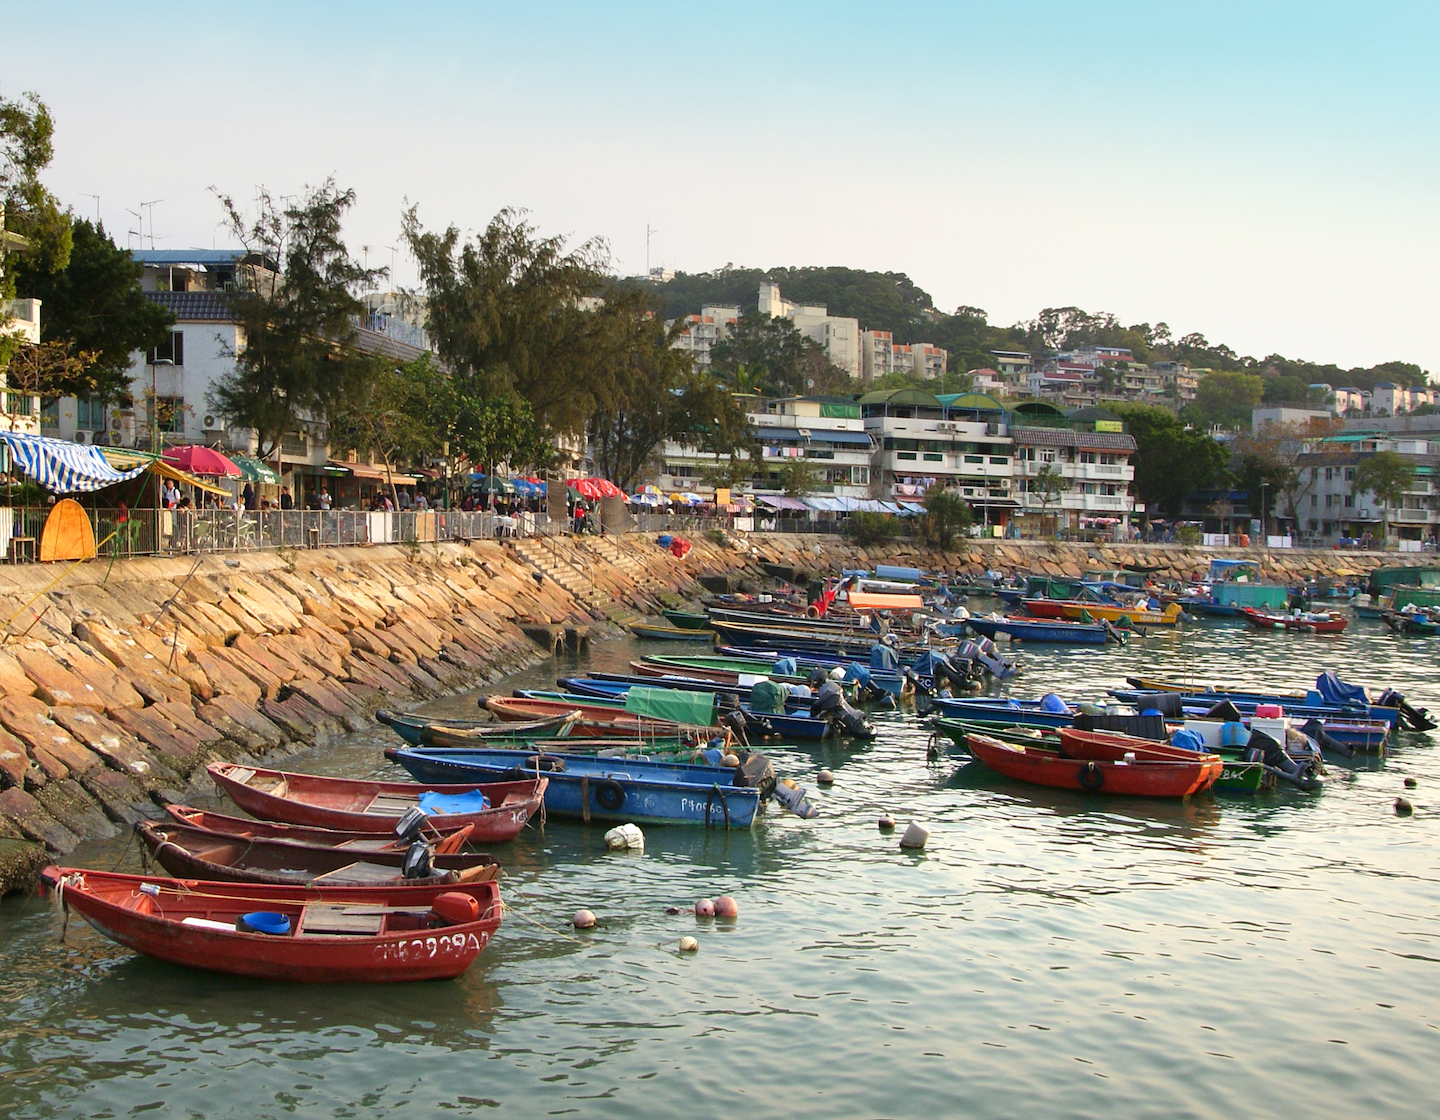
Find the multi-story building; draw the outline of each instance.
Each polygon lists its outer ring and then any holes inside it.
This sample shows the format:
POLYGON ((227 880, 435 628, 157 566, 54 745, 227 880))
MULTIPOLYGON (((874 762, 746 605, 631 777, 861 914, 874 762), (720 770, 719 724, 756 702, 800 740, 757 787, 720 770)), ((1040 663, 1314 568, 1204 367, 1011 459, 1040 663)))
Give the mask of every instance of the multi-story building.
POLYGON ((1132 515, 1143 510, 1128 491, 1134 478, 1135 439, 1124 431, 1122 419, 1102 408, 1090 407, 1066 414, 1041 401, 1017 409, 1010 432, 1015 446, 1015 471, 1021 519, 1037 523, 1044 518, 1056 518, 1058 525, 1072 530, 1119 525, 1127 528, 1132 515), (1042 474, 1048 469, 1060 478, 1059 493, 1047 493, 1042 474))
POLYGON ((1007 384, 1019 387, 1025 386, 1033 366, 1032 356, 1028 352, 991 351, 992 356, 996 359, 995 367, 1007 384))
POLYGON ((818 343, 832 362, 854 378, 862 375, 859 322, 853 318, 830 316, 825 305, 795 304, 781 297, 778 285, 765 280, 759 287, 758 311, 773 318, 789 318, 800 333, 818 343))
POLYGON ((1418 542, 1435 537, 1440 521, 1440 431, 1429 432, 1435 439, 1413 438, 1381 431, 1358 429, 1326 438, 1296 460, 1299 479, 1294 527, 1303 535, 1332 544, 1341 538, 1359 538, 1367 531, 1378 538, 1386 521, 1392 536, 1403 542, 1418 542), (1363 461, 1384 450, 1405 456, 1413 464, 1414 480, 1395 507, 1386 507, 1370 492, 1356 492, 1357 469, 1363 461))
MULTIPOLYGON (((760 461, 754 465, 753 479, 744 485, 758 496, 777 495, 785 489, 785 468, 791 462, 802 461, 814 468, 816 496, 863 498, 870 494, 872 441, 861 418, 861 407, 848 397, 793 397, 767 402, 754 401, 746 414, 760 451, 760 461)), ((664 443, 660 486, 676 492, 714 489, 707 480, 719 463, 717 456, 674 440, 664 443)))
POLYGON ((884 498, 920 498, 932 487, 955 487, 989 523, 1001 524, 1016 505, 1012 492, 1013 463, 1007 413, 1001 403, 979 392, 938 397, 921 389, 899 389, 868 393, 858 400, 865 427, 875 444, 871 477, 874 491, 884 498))
MULTIPOLYGON (((39 434, 40 397, 11 387, 8 370, 0 368, 0 424, 8 431, 39 434)), ((21 298, 0 303, 0 334, 20 339, 31 345, 38 345, 41 340, 41 300, 21 298)), ((0 280, 4 274, 4 259, 7 252, 24 249, 29 243, 23 238, 4 229, 5 206, 0 200, 0 280)))
POLYGON ((1181 362, 1162 362, 1153 364, 1151 368, 1159 378, 1161 393, 1183 404, 1194 400, 1202 371, 1194 370, 1181 362))
POLYGON ((861 377, 867 383, 894 372, 894 342, 892 332, 880 330, 861 331, 861 377))
POLYGON ((888 374, 899 372, 908 374, 924 380, 935 380, 943 377, 947 369, 948 351, 924 342, 902 344, 894 342, 892 331, 861 331, 861 360, 863 380, 868 383, 888 374))
MULTIPOLYGON (((703 306, 701 312, 684 318, 684 330, 676 339, 674 346, 689 353, 697 370, 707 370, 711 363, 711 351, 715 344, 727 336, 741 313, 739 306, 703 306)), ((666 325, 673 326, 675 320, 669 320, 666 325)))
POLYGON ((1376 384, 1370 396, 1369 409, 1373 416, 1391 416, 1411 412, 1423 405, 1433 406, 1436 402, 1436 392, 1429 388, 1411 389, 1387 382, 1376 384))

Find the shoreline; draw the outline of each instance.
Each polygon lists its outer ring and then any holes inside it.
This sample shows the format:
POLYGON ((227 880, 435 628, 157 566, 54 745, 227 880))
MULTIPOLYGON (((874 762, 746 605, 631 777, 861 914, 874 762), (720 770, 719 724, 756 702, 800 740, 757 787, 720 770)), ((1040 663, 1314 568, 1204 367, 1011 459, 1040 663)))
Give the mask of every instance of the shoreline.
POLYGON ((833 535, 754 534, 719 542, 700 537, 682 561, 644 534, 616 536, 367 547, 84 563, 68 571, 60 564, 0 568, 0 606, 9 620, 0 661, 0 893, 32 888, 41 867, 85 841, 114 837, 171 802, 208 787, 205 765, 212 760, 267 762, 370 724, 375 711, 478 687, 544 661, 563 645, 575 649, 668 607, 683 607, 710 590, 760 588, 765 565, 821 574, 884 562, 972 575, 994 566, 1078 577, 1084 568, 1158 563, 1162 578, 1186 578, 1220 555, 1260 558, 1264 577, 1288 581, 1307 575, 1354 576, 1395 558, 1389 554, 1194 548, 1180 545, 1089 545, 1020 541, 961 541, 947 553, 898 542, 864 549, 833 535))

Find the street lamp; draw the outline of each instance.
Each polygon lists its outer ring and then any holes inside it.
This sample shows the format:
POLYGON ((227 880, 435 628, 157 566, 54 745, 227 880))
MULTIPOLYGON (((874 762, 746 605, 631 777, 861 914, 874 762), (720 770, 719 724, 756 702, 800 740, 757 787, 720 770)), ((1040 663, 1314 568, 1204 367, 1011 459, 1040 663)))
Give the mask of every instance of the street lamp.
POLYGON ((1261 495, 1262 499, 1261 508, 1261 531, 1260 533, 1261 541, 1268 543, 1268 527, 1266 513, 1266 492, 1268 488, 1268 481, 1261 481, 1261 495))
POLYGON ((173 360, 164 358, 152 357, 148 364, 151 369, 151 379, 150 404, 151 408, 150 423, 150 430, 151 454, 159 454, 157 445, 159 414, 157 384, 157 367, 161 365, 174 366, 173 360))

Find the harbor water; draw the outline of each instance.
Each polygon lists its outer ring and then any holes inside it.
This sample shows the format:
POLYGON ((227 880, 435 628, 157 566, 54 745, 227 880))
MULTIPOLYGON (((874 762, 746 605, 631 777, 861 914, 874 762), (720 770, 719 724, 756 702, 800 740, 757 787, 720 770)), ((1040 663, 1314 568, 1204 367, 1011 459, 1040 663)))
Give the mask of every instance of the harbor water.
MULTIPOLYGON (((1324 792, 1208 797, 1172 803, 1048 791, 1007 781, 948 753, 927 761, 928 725, 904 712, 877 715, 877 741, 774 748, 777 769, 808 787, 821 815, 807 822, 772 808, 751 833, 648 827, 644 855, 606 853, 598 826, 553 821, 494 852, 505 866, 506 921, 476 965, 454 983, 291 987, 188 971, 133 955, 73 918, 64 934, 48 899, 9 897, 0 906, 0 1117, 377 1117, 381 1116, 832 1117, 1433 1117, 1440 1097, 1440 769, 1432 737, 1402 732, 1387 758, 1331 759, 1324 792), (692 903, 724 893, 739 900, 738 922, 697 921, 692 903), (924 852, 901 852, 895 837, 913 820, 932 830, 924 852), (597 929, 577 934, 567 920, 581 906, 598 914, 597 929), (898 820, 894 835, 876 828, 882 810, 898 820), (684 934, 699 939, 698 954, 676 952, 684 934), (837 777, 828 790, 813 781, 822 766, 837 777), (1392 806, 1402 794, 1416 806, 1405 819, 1392 806)), ((1353 682, 1401 687, 1412 701, 1440 711, 1437 639, 1400 638, 1367 621, 1338 636, 1259 633, 1217 620, 1114 648, 1027 647, 1017 694, 1089 698, 1137 673, 1257 687, 1301 685, 1331 667, 1353 682)), ((381 726, 287 761, 289 768, 352 776, 395 774, 379 754, 391 734, 381 726)), ((496 687, 552 686, 557 672, 616 667, 664 643, 606 643, 496 687)), ((137 846, 129 839, 79 850, 69 863, 140 869, 137 846)), ((427 705, 432 714, 469 715, 476 693, 427 705)))

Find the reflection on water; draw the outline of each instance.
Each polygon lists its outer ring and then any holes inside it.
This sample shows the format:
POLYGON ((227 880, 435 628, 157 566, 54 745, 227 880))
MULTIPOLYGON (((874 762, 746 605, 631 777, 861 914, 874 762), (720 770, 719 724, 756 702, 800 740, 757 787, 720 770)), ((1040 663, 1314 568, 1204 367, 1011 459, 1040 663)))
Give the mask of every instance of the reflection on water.
MULTIPOLYGON (((0 906, 0 1115, 22 1117, 165 1115, 332 1116, 478 1114, 497 1106, 515 1115, 793 1115, 823 1108, 842 1115, 1314 1116, 1430 1115, 1440 1079, 1433 1060, 1440 1026, 1440 857, 1437 853, 1440 771, 1428 736, 1403 735, 1388 760, 1334 761, 1327 790, 1160 803, 1027 788, 955 758, 926 762, 926 727, 906 713, 882 716, 878 741, 776 747, 779 768, 809 786, 823 814, 809 823, 771 812, 748 834, 649 828, 644 856, 606 854, 599 827, 554 821, 500 851, 512 913, 478 964, 456 983, 304 989, 187 972, 131 955, 75 922, 62 945, 47 902, 12 898, 0 906), (932 827, 928 849, 905 855, 875 825, 882 810, 932 827), (694 919, 694 899, 734 893, 743 911, 733 926, 694 919), (1391 807, 1403 774, 1418 777, 1415 818, 1396 819, 1391 807), (600 928, 578 935, 566 922, 581 905, 597 911, 600 928), (693 958, 674 951, 684 932, 702 941, 693 958), (814 788, 818 768, 836 772, 834 788, 814 788)), ((1368 684, 1396 683, 1440 710, 1433 641, 1398 639, 1364 622, 1342 636, 1259 635, 1221 623, 1101 651, 1026 649, 1018 696, 1054 690, 1074 700, 1138 674, 1280 686, 1303 683, 1325 667, 1368 684)), ((343 774, 393 774, 378 753, 390 732, 377 728, 297 759, 296 768, 343 774)), ((620 669, 641 647, 627 641, 504 683, 507 688, 590 667, 620 669)), ((112 842, 84 853, 96 866, 138 865, 135 848, 112 842)), ((430 704, 435 714, 468 715, 474 695, 430 704)))

